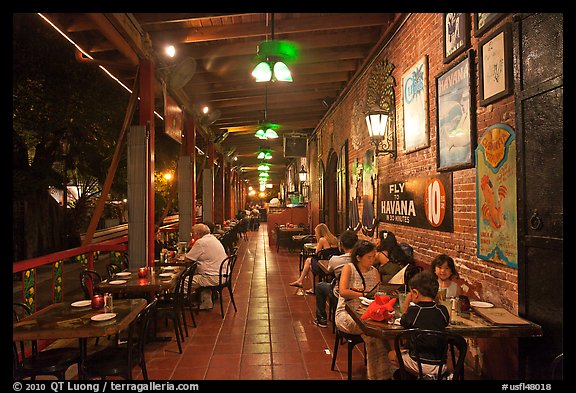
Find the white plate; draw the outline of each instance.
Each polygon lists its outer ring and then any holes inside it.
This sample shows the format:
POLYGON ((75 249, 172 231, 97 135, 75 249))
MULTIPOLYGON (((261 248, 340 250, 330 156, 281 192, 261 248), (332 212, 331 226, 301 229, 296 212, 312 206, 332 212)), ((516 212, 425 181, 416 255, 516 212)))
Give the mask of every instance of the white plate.
POLYGON ((359 298, 361 302, 361 303, 368 306, 374 301, 373 299, 369 299, 365 297, 361 297, 359 298))
POLYGON ((133 273, 129 272, 118 272, 120 273, 116 273, 115 276, 121 276, 119 277, 125 276, 129 276, 133 273))
POLYGON ((83 307, 90 306, 91 304, 91 300, 80 300, 82 301, 78 301, 71 303, 72 308, 73 307, 83 307))
POLYGON ((479 301, 470 301, 470 305, 473 307, 482 308, 490 308, 495 306, 491 303, 479 301))
POLYGON ((96 321, 104 321, 109 320, 115 317, 116 317, 117 314, 115 313, 103 313, 101 314, 97 314, 91 317, 91 320, 96 321))
POLYGON ((171 273, 160 273, 159 276, 162 277, 172 277, 173 274, 171 273))
POLYGON ((162 270, 167 272, 172 271, 172 272, 176 270, 175 269, 174 267, 162 267, 162 270))
POLYGON ((112 280, 114 281, 110 281, 109 284, 115 285, 119 285, 124 284, 128 281, 125 280, 112 280))

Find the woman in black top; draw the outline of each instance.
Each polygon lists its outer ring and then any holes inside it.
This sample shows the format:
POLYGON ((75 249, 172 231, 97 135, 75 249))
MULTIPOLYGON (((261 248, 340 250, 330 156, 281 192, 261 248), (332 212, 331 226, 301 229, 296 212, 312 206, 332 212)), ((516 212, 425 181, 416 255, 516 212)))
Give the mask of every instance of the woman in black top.
POLYGON ((379 235, 376 258, 377 264, 375 265, 378 269, 381 275, 381 282, 386 283, 399 271, 406 265, 414 263, 413 259, 407 255, 398 243, 395 236, 391 231, 384 230, 379 233, 379 235))

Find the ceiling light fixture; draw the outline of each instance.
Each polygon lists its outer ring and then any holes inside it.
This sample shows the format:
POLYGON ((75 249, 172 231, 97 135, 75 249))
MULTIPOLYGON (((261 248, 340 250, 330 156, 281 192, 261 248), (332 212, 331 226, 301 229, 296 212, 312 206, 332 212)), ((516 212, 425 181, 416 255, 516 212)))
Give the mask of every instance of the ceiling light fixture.
POLYGON ((267 95, 268 97, 267 90, 268 92, 267 85, 265 87, 265 92, 264 115, 264 120, 259 126, 255 136, 260 139, 266 140, 267 139, 274 139, 279 137, 275 129, 279 128, 280 125, 266 122, 267 116, 267 95))
POLYGON ((274 13, 271 13, 271 40, 262 42, 258 46, 257 59, 259 62, 252 71, 252 75, 257 82, 273 82, 277 81, 292 82, 293 80, 290 70, 286 64, 297 58, 297 48, 293 43, 286 41, 274 40, 274 13))

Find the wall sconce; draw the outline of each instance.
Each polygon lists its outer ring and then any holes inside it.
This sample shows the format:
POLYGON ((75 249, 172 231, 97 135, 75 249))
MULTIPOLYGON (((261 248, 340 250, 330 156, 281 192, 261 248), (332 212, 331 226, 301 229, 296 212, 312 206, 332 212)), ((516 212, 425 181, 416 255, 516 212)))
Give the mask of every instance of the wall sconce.
POLYGON ((299 181, 302 182, 306 182, 307 178, 307 173, 304 167, 302 164, 301 169, 299 172, 299 181))
POLYGON ((376 148, 376 155, 378 156, 390 154, 392 158, 396 158, 397 151, 396 150, 396 143, 395 132, 390 126, 390 117, 388 112, 381 109, 369 111, 366 115, 366 119, 369 135, 376 148))

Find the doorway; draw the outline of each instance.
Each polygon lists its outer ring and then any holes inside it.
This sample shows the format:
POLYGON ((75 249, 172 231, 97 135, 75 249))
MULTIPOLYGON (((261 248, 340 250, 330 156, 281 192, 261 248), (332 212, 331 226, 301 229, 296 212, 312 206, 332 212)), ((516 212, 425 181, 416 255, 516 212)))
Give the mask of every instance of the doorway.
POLYGON ((331 150, 329 154, 327 167, 326 170, 326 177, 324 182, 325 186, 326 205, 325 208, 327 211, 326 219, 327 218, 326 224, 332 233, 337 233, 338 223, 338 206, 337 179, 338 156, 334 150, 331 150))
POLYGON ((526 379, 551 379, 551 366, 553 359, 563 351, 563 118, 563 14, 519 14, 514 20, 514 80, 516 124, 518 139, 518 196, 519 269, 518 274, 519 314, 524 317, 542 326, 544 334, 542 338, 529 338, 520 340, 521 371, 526 379))

